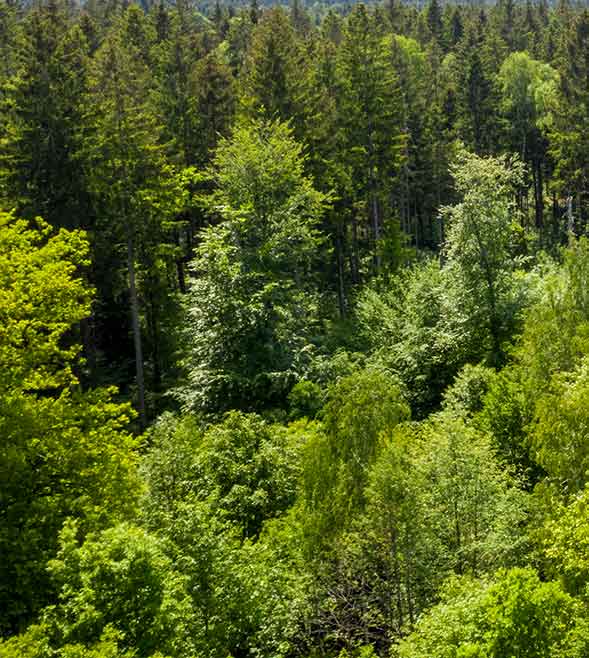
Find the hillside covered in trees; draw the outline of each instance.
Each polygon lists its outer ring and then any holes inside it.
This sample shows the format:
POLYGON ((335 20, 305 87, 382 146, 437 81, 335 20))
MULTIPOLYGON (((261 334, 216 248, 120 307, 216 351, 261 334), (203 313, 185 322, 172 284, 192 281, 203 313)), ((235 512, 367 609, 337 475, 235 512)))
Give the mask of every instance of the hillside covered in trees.
POLYGON ((428 4, 422 8, 398 3, 270 6, 118 1, 0 0, 0 658, 587 658, 589 654, 589 194, 589 11, 567 3, 428 4))

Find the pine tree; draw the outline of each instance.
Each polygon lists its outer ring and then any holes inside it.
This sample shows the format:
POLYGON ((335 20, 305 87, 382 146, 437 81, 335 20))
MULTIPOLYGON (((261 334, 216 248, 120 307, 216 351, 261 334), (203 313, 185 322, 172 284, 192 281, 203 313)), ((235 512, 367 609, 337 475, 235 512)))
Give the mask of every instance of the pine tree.
POLYGON ((349 201, 351 210, 352 274, 354 282, 359 282, 361 268, 360 245, 362 234, 368 238, 365 242, 372 262, 371 270, 375 275, 380 270, 381 260, 380 250, 382 241, 395 219, 391 213, 391 182, 399 169, 404 141, 401 123, 400 98, 397 77, 391 63, 390 50, 380 36, 365 6, 357 5, 348 18, 343 40, 338 53, 338 115, 341 161, 346 165, 349 182, 346 193, 351 195, 349 201), (367 222, 362 222, 362 214, 367 222))
MULTIPOLYGON (((181 181, 173 167, 167 162, 160 140, 162 125, 150 102, 153 86, 142 52, 141 44, 123 40, 128 23, 123 22, 119 29, 110 34, 97 54, 92 93, 86 101, 94 106, 95 117, 94 133, 86 145, 86 167, 99 219, 98 229, 104 241, 121 245, 125 244, 130 313, 134 348, 137 391, 137 404, 142 424, 146 422, 144 361, 140 309, 141 280, 145 279, 144 292, 147 309, 151 315, 148 319, 152 351, 153 382, 157 389, 161 380, 160 343, 163 333, 158 329, 162 319, 158 306, 164 306, 168 298, 166 269, 173 267, 174 250, 169 244, 176 214, 182 208, 183 196, 181 181)), ((131 26, 139 16, 131 16, 131 26)), ((137 8, 131 8, 128 13, 139 12, 137 8)), ((125 260, 120 252, 119 264, 125 260)))
POLYGON ((53 225, 71 227, 88 227, 90 216, 84 181, 77 158, 81 139, 87 127, 84 116, 82 100, 87 88, 88 48, 84 35, 78 27, 68 27, 66 15, 63 8, 54 3, 33 10, 28 18, 19 57, 19 72, 12 77, 5 99, 10 108, 0 149, 0 175, 3 179, 1 185, 10 205, 16 205, 23 216, 32 217, 40 214, 53 225))

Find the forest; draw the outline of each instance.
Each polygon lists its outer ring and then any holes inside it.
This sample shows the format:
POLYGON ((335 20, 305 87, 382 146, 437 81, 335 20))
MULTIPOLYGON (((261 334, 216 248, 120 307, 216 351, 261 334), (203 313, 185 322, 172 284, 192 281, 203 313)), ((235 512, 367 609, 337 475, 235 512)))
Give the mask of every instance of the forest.
POLYGON ((589 10, 565 0, 406 4, 401 2, 280 4, 100 0, 0 0, 0 658, 587 658, 589 654, 589 131, 589 10))

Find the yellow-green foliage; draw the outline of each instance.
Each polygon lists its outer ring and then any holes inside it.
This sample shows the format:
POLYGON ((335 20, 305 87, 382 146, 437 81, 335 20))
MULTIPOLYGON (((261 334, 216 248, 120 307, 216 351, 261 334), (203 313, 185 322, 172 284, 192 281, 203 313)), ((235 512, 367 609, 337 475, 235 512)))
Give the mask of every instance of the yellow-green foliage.
POLYGON ((38 218, 36 229, 6 213, 0 213, 0 369, 2 373, 0 380, 0 391, 33 390, 53 389, 74 382, 71 365, 79 346, 64 346, 63 335, 77 322, 90 314, 91 291, 81 278, 74 276, 77 269, 88 264, 88 244, 82 231, 62 231, 51 237, 51 227, 38 218))
POLYGON ((114 389, 80 390, 74 371, 79 347, 72 339, 72 330, 90 312, 91 290, 80 276, 80 268, 88 264, 88 243, 82 231, 61 231, 53 235, 50 228, 39 219, 36 227, 5 213, 0 215, 0 402, 0 502, 3 512, 0 534, 0 551, 4 563, 0 593, 0 608, 3 612, 0 629, 10 629, 22 623, 51 596, 44 565, 55 549, 58 532, 65 518, 71 515, 79 516, 84 532, 128 515, 133 510, 138 484, 135 453, 136 440, 127 429, 133 414, 131 406, 114 402, 114 389))

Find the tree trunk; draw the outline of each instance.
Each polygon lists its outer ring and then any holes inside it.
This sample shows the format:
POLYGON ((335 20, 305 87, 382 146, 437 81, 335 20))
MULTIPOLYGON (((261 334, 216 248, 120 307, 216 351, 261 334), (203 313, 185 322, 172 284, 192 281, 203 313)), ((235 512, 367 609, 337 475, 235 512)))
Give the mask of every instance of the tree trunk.
POLYGON ((567 231, 569 239, 569 244, 573 239, 575 234, 574 231, 574 222, 572 206, 572 196, 569 195, 567 198, 567 231))
POLYGON ((133 238, 130 233, 127 240, 128 266, 129 287, 133 335, 134 343, 138 397, 137 402, 140 424, 142 431, 146 426, 145 395, 145 389, 143 359, 139 312, 139 306, 136 287, 135 276, 134 247, 133 238))
POLYGON ((344 265, 344 247, 343 243, 344 237, 344 231, 341 225, 338 225, 336 239, 336 248, 338 287, 338 298, 339 312, 342 319, 346 317, 346 301, 345 288, 344 265))
POLYGON ((541 160, 538 164, 538 196, 537 219, 537 224, 538 228, 542 228, 544 221, 544 184, 542 166, 541 160))
POLYGON ((358 227, 356 215, 352 213, 352 247, 350 257, 350 267, 352 278, 352 282, 356 285, 360 284, 359 261, 358 227))

